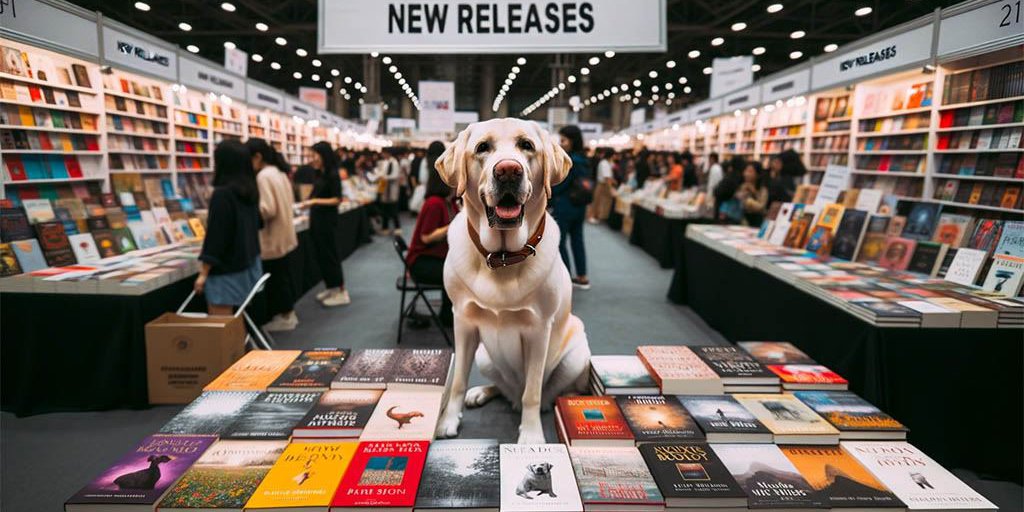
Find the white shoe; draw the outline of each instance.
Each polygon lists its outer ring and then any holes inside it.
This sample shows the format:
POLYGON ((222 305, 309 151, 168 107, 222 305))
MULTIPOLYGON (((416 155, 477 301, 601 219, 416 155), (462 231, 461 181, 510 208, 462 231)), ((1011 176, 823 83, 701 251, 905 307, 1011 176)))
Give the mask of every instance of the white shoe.
POLYGON ((322 301, 332 294, 333 290, 331 289, 326 289, 317 293, 315 297, 318 301, 322 301))
POLYGON ((269 322, 262 327, 269 332, 292 331, 298 326, 298 319, 294 312, 289 315, 277 315, 269 322))
POLYGON ((333 292, 321 301, 322 305, 329 307, 333 307, 349 305, 351 301, 348 291, 346 290, 341 292, 333 292))

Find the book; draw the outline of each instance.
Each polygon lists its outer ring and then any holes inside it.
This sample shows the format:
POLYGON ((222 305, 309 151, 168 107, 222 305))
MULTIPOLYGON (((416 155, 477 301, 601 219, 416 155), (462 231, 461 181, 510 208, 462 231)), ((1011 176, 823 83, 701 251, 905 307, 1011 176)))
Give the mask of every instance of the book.
POLYGON ((132 505, 152 510, 169 489, 216 440, 216 436, 189 436, 153 435, 145 438, 133 449, 65 502, 65 512, 99 511, 117 509, 132 505))
POLYGON ((908 431, 906 427, 865 400, 850 391, 797 391, 792 394, 827 421, 840 432, 840 440, 873 440, 877 439, 892 440, 905 440, 908 431))
POLYGON ((590 358, 592 377, 592 381, 597 395, 646 394, 657 394, 659 390, 657 385, 637 356, 633 355, 625 355, 599 356, 595 355, 590 358))
POLYGON ((862 241, 867 228, 868 213, 864 211, 855 209, 846 209, 833 237, 831 256, 851 261, 855 260, 862 241))
POLYGON ((548 512, 580 512, 584 510, 571 462, 565 444, 501 444, 500 449, 501 498, 500 507, 501 512, 533 512, 542 510, 548 512))
POLYGON ((635 440, 637 445, 654 442, 702 441, 706 438, 694 420, 678 400, 662 395, 626 395, 616 397, 616 402, 635 440))
POLYGON ((10 242, 10 246, 23 273, 28 273, 48 268, 45 258, 37 240, 33 239, 18 240, 10 242))
POLYGON ((983 266, 988 258, 987 251, 962 247, 957 250, 955 255, 946 272, 944 279, 951 282, 968 286, 973 286, 979 275, 983 266))
POLYGON ((161 428, 159 432, 163 434, 196 435, 219 435, 224 432, 238 414, 242 410, 260 394, 256 392, 234 391, 210 391, 204 392, 161 428))
POLYGON ((946 244, 922 241, 917 243, 916 247, 907 267, 908 271, 921 273, 933 277, 937 274, 942 263, 949 246, 946 244))
POLYGON ((640 446, 639 450, 668 507, 673 509, 684 508, 704 509, 731 508, 746 509, 748 497, 709 445, 702 443, 654 443, 640 446))
POLYGON ((476 440, 442 440, 431 443, 427 456, 421 480, 430 484, 420 486, 416 497, 415 506, 416 511, 469 510, 475 512, 495 512, 499 510, 500 500, 499 445, 497 440, 480 439, 476 440))
POLYGON ((358 438, 363 431, 383 392, 382 390, 329 390, 321 395, 317 402, 293 429, 292 438, 358 438))
POLYGON ((343 442, 294 443, 288 445, 251 496, 245 506, 245 511, 270 509, 277 510, 308 510, 317 508, 327 510, 342 478, 353 457, 358 446, 357 441, 343 442))
POLYGON ((13 249, 9 243, 0 243, 0 277, 6 277, 21 274, 22 270, 19 264, 13 249))
POLYGON ((660 509, 664 503, 664 499, 649 471, 644 459, 635 447, 589 447, 572 446, 568 450, 582 501, 585 510, 649 510, 653 507, 660 509))
POLYGON ((290 363, 288 367, 268 386, 268 391, 325 391, 330 388, 330 384, 340 369, 350 351, 349 349, 327 348, 318 348, 304 351, 290 363))
POLYGON ((302 352, 297 350, 275 350, 271 351, 255 350, 246 354, 227 369, 205 387, 203 391, 264 391, 302 352))
POLYGON ((727 395, 716 396, 706 395, 682 395, 677 398, 693 419, 700 427, 709 443, 770 443, 773 439, 772 433, 752 414, 731 396, 727 395))
POLYGON ((433 440, 437 423, 439 419, 443 391, 431 389, 419 390, 389 389, 383 393, 375 409, 369 419, 360 437, 362 441, 433 440))
POLYGON ((1003 225, 999 240, 994 249, 994 254, 999 255, 1007 255, 1019 258, 1024 258, 1024 222, 1016 221, 1006 221, 1003 225))
POLYGON ((23 199, 22 204, 28 219, 31 224, 36 224, 42 222, 49 222, 57 220, 56 215, 49 199, 23 199))
POLYGON ((742 341, 736 343, 740 348, 751 354, 754 359, 765 365, 777 364, 817 364, 813 359, 789 342, 773 341, 742 341))
POLYGON ((452 349, 403 349, 396 351, 395 360, 390 370, 392 374, 388 382, 388 388, 414 389, 419 388, 437 389, 445 386, 451 369, 453 353, 452 349))
POLYGON ((613 396, 563 396, 556 399, 555 408, 556 423, 560 440, 571 446, 634 446, 634 437, 613 396))
POLYGON ((386 389, 396 349, 357 349, 352 352, 331 384, 332 389, 386 389))
POLYGON ((982 286, 982 290, 1004 297, 1010 298, 1019 296, 1024 282, 1024 258, 998 254, 993 257, 991 265, 982 286))
POLYGON ((775 444, 836 444, 839 440, 839 432, 827 422, 794 396, 787 394, 738 394, 734 396, 741 405, 748 410, 764 425, 772 432, 775 444))
POLYGON ((47 222, 39 222, 34 225, 39 243, 41 249, 48 266, 53 267, 60 267, 73 265, 77 262, 62 222, 58 221, 51 221, 47 222))
POLYGON ((768 369, 778 375, 783 384, 783 388, 787 390, 845 390, 848 386, 848 381, 825 366, 808 364, 786 364, 782 365, 768 365, 768 369))
POLYGON ((0 207, 0 241, 5 242, 11 242, 33 238, 35 234, 23 209, 14 207, 0 207))
POLYGON ((824 504, 820 502, 816 492, 793 465, 774 444, 718 444, 711 447, 739 485, 747 495, 749 509, 779 509, 823 508, 824 504))
POLYGON ((724 385, 739 385, 743 386, 758 385, 779 385, 779 379, 756 360, 747 353, 733 346, 700 346, 693 349, 697 356, 707 364, 720 378, 724 385))
POLYGON ((262 393, 239 412, 235 419, 221 435, 222 439, 275 440, 291 438, 293 427, 308 413, 321 394, 317 392, 291 392, 289 393, 262 393))
POLYGON ((241 510, 264 477, 281 455, 287 445, 287 441, 257 441, 219 440, 208 449, 182 477, 159 503, 158 510, 193 509, 216 509, 241 510))
POLYGON ((828 506, 834 509, 855 509, 859 511, 897 509, 901 509, 905 506, 892 492, 840 446, 782 446, 780 450, 828 506))
POLYGON ((906 223, 902 230, 901 237, 922 241, 927 241, 932 239, 939 219, 939 214, 943 205, 938 203, 928 202, 913 202, 910 210, 906 217, 906 223))
POLYGON ((995 505, 976 492, 911 444, 897 441, 887 442, 843 441, 840 446, 854 458, 903 502, 909 510, 998 510, 995 505))
POLYGON ((411 511, 415 503, 430 442, 426 441, 385 441, 381 442, 361 442, 339 485, 331 502, 331 511, 342 511, 353 508, 375 509, 382 508, 390 512, 411 511))
POLYGON ((659 387, 663 394, 720 394, 724 393, 723 383, 716 373, 710 368, 688 347, 680 345, 674 346, 641 346, 637 348, 637 355, 659 387))
POLYGON ((889 236, 887 240, 878 261, 879 266, 892 270, 906 270, 913 255, 916 245, 916 240, 906 238, 889 236))

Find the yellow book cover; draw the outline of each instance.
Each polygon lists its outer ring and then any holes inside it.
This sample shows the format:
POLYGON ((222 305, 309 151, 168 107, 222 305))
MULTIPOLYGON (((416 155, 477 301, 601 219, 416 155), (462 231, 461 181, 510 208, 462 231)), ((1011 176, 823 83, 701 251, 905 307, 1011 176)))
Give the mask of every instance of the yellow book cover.
POLYGON ((298 350, 275 350, 271 351, 255 350, 245 355, 206 386, 203 391, 264 391, 302 352, 298 350))
POLYGON ((245 506, 245 510, 255 510, 273 508, 329 507, 334 494, 359 444, 358 442, 329 442, 293 443, 288 446, 263 480, 245 506))
POLYGON ((205 228, 202 223, 198 218, 188 218, 188 223, 196 237, 201 239, 205 237, 205 228))
POLYGON ((785 394, 734 394, 734 398, 769 429, 775 435, 787 435, 818 434, 828 436, 838 436, 839 432, 820 416, 793 395, 785 394))
POLYGON ((60 140, 63 150, 69 152, 75 149, 73 145, 69 136, 63 135, 60 140))
POLYGON ((845 208, 842 204, 834 203, 826 205, 822 211, 817 223, 817 226, 825 227, 834 233, 840 222, 845 208))
POLYGON ((19 106, 18 109, 20 119, 23 126, 35 126, 35 120, 31 108, 26 106, 19 106))

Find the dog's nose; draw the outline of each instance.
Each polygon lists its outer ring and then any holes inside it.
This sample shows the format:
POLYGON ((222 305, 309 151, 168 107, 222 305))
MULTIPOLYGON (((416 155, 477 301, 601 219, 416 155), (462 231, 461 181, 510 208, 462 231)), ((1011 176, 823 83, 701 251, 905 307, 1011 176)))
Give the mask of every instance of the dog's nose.
POLYGON ((495 165, 493 171, 494 177, 500 182, 507 182, 516 179, 521 178, 523 174, 523 166, 514 160, 502 160, 495 165))

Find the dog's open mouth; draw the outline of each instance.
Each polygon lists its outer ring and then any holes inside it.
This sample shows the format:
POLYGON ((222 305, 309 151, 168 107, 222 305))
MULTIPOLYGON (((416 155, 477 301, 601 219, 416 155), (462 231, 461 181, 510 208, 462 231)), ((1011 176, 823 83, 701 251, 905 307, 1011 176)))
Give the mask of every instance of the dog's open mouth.
MULTIPOLYGON (((504 193, 495 206, 486 206, 486 210, 488 221, 491 228, 500 229, 512 229, 517 228, 521 225, 524 213, 523 204, 519 202, 515 195, 510 193, 504 193)), ((483 203, 486 205, 486 199, 483 203)))

